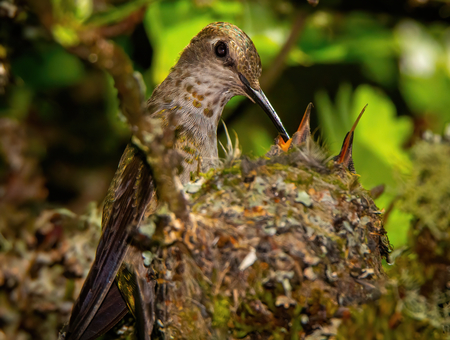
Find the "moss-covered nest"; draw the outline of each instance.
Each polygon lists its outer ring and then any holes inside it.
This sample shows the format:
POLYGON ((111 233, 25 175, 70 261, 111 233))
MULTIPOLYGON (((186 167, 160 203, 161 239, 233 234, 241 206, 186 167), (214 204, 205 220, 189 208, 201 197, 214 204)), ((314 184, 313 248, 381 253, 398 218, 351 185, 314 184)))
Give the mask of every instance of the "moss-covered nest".
POLYGON ((384 276, 380 260, 388 253, 388 244, 379 211, 367 191, 359 185, 358 176, 325 159, 318 148, 308 142, 288 152, 271 152, 279 155, 268 158, 252 160, 245 158, 228 167, 210 171, 198 182, 187 186, 192 208, 191 223, 185 224, 160 213, 153 216, 149 222, 149 230, 155 229, 152 241, 156 245, 149 248, 154 257, 152 265, 157 283, 157 324, 159 332, 164 333, 167 339, 228 339, 237 338, 260 339, 295 339, 319 329, 324 334, 330 333, 334 318, 340 318, 347 312, 346 305, 356 306, 379 297, 384 276))

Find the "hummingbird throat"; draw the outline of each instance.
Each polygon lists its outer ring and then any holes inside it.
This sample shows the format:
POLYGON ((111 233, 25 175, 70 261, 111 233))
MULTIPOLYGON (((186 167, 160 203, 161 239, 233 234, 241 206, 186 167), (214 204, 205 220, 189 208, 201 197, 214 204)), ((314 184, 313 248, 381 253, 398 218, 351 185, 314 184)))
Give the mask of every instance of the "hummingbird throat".
POLYGON ((174 115, 174 121, 176 125, 176 139, 174 147, 180 150, 184 156, 183 169, 181 176, 182 183, 188 183, 191 171, 198 171, 205 172, 212 167, 217 166, 218 155, 217 138, 217 129, 225 105, 235 94, 224 83, 227 79, 217 79, 217 74, 214 78, 204 74, 205 70, 199 72, 181 71, 175 68, 160 86, 156 88, 148 104, 149 113, 156 118, 162 118, 164 122, 169 122, 169 115, 174 115))

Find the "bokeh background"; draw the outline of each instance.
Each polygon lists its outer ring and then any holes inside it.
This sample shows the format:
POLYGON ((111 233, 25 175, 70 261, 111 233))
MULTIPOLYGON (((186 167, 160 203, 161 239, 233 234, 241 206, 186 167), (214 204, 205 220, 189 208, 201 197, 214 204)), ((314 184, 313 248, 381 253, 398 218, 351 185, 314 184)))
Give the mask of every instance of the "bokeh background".
MULTIPOLYGON (((410 217, 395 207, 396 198, 411 170, 409 149, 427 129, 441 134, 450 118, 450 3, 444 0, 386 0, 370 1, 348 0, 293 1, 145 0, 52 0, 52 14, 60 23, 48 31, 25 1, 0 0, 0 200, 5 207, 27 207, 28 211, 38 211, 44 207, 64 207, 76 213, 83 213, 93 204, 101 204, 125 146, 130 138, 130 133, 118 110, 117 94, 110 77, 90 62, 80 60, 64 48, 74 43, 74 31, 97 27, 100 34, 113 40, 127 52, 146 83, 148 96, 165 77, 190 39, 211 21, 229 21, 239 26, 252 38, 261 56, 263 67, 262 87, 290 133, 295 132, 308 102, 313 102, 312 127, 315 137, 332 155, 338 153, 344 136, 365 104, 369 104, 355 134, 354 151, 355 166, 363 184, 368 190, 384 183, 385 191, 376 201, 384 211, 389 238, 395 248, 405 244, 410 217)), ((234 98, 226 107, 223 117, 229 129, 236 131, 244 153, 256 156, 265 154, 277 134, 267 116, 246 98, 234 98)), ((219 130, 221 140, 225 138, 222 126, 219 130)))

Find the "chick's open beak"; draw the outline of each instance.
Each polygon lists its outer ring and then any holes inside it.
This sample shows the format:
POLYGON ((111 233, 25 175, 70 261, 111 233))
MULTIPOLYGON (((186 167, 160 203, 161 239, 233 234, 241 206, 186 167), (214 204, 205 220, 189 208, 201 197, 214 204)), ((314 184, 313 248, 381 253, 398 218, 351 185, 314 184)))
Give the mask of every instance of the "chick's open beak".
POLYGON ((276 112, 261 89, 257 90, 251 87, 247 79, 241 74, 239 74, 240 79, 244 85, 244 89, 247 95, 264 110, 269 117, 270 118, 285 142, 289 140, 290 138, 281 121, 276 112))

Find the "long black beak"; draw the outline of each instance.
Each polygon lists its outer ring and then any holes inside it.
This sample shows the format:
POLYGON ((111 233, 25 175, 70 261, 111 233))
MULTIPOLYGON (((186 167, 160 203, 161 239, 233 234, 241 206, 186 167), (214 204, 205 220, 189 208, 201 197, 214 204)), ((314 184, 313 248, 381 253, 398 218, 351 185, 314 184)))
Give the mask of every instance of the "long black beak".
POLYGON ((251 87, 247 79, 241 74, 239 74, 240 79, 244 85, 245 92, 265 111, 277 129, 284 141, 287 142, 290 138, 276 112, 270 103, 262 90, 256 90, 251 87))

